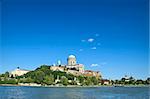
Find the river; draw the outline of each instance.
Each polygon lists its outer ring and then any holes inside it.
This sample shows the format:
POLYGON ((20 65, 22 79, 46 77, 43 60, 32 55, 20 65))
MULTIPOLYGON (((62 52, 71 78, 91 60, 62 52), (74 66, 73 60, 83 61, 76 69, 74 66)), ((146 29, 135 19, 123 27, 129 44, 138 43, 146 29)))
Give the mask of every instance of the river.
POLYGON ((94 88, 87 87, 71 88, 65 87, 67 88, 59 88, 53 87, 55 88, 45 87, 32 87, 14 86, 0 86, 0 99, 149 99, 149 97, 150 91, 148 87, 92 87, 94 88))

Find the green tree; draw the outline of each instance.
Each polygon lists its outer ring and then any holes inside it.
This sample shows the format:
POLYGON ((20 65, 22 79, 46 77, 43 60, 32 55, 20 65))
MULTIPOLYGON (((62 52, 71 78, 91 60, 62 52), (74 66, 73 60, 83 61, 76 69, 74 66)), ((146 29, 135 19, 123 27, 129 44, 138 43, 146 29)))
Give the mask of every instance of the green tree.
POLYGON ((114 80, 110 80, 110 82, 112 85, 116 83, 115 82, 114 80))
POLYGON ((91 77, 91 80, 94 85, 98 85, 99 84, 99 80, 95 77, 93 77, 95 76, 91 77))
POLYGON ((147 82, 145 83, 149 85, 150 83, 150 78, 147 78, 145 82, 147 82))
POLYGON ((17 81, 14 79, 10 79, 8 80, 9 79, 5 80, 4 79, 3 84, 17 84, 17 81))
POLYGON ((136 81, 136 84, 143 84, 143 80, 140 79, 136 81))
POLYGON ((64 76, 62 76, 61 79, 61 84, 65 85, 66 87, 68 84, 68 79, 64 76))
POLYGON ((42 83, 44 79, 45 74, 43 73, 45 72, 39 70, 35 72, 35 82, 38 83, 42 83))
POLYGON ((25 82, 28 83, 34 83, 34 79, 31 78, 31 77, 27 77, 29 78, 26 78, 25 82))
POLYGON ((115 84, 119 84, 119 80, 115 80, 115 84))
POLYGON ((84 82, 84 78, 85 77, 81 76, 76 77, 78 78, 79 81, 83 86, 84 82))
POLYGON ((92 81, 91 81, 90 77, 86 77, 85 84, 86 85, 92 85, 92 81))
POLYGON ((54 83, 54 76, 52 75, 48 76, 47 74, 44 78, 44 81, 43 82, 48 85, 50 85, 54 83))
POLYGON ((70 84, 73 85, 77 85, 77 82, 73 80, 72 81, 70 84))
POLYGON ((5 72, 4 77, 7 78, 9 77, 9 72, 5 72))

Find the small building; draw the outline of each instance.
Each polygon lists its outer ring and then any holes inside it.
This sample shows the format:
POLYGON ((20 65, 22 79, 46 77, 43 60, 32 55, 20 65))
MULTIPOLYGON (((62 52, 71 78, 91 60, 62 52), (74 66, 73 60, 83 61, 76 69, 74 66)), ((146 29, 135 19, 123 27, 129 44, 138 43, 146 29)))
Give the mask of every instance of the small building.
POLYGON ((63 66, 52 66, 51 65, 50 70, 55 71, 59 71, 64 72, 65 71, 65 67, 63 66))
POLYGON ((71 74, 77 76, 82 75, 82 73, 78 71, 74 70, 69 70, 69 68, 66 72, 66 73, 71 74))
POLYGON ((100 77, 101 79, 101 73, 100 75, 99 71, 86 70, 84 71, 84 75, 90 77, 94 76, 98 78, 100 77))
POLYGON ((30 72, 30 70, 20 69, 19 67, 13 71, 9 72, 9 76, 12 77, 21 76, 29 72, 30 72))
POLYGON ((102 79, 101 82, 102 85, 109 85, 110 83, 111 82, 107 79, 102 79))
POLYGON ((121 79, 125 81, 125 82, 129 82, 130 81, 130 77, 126 75, 124 75, 126 76, 121 79))
POLYGON ((77 67, 79 72, 84 73, 84 65, 82 64, 78 64, 76 65, 77 67))

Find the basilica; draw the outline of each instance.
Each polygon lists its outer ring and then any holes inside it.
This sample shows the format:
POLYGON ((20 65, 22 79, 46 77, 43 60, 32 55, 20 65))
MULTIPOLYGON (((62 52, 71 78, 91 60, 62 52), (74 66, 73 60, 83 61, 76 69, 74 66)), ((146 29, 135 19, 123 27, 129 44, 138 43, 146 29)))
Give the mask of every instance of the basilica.
POLYGON ((78 76, 82 75, 86 76, 90 76, 101 77, 101 75, 99 71, 86 70, 84 69, 84 65, 82 64, 78 64, 75 56, 73 55, 69 55, 67 59, 67 64, 65 65, 61 64, 61 61, 58 61, 56 65, 55 64, 52 66, 50 66, 50 70, 55 71, 60 71, 72 74, 78 76))

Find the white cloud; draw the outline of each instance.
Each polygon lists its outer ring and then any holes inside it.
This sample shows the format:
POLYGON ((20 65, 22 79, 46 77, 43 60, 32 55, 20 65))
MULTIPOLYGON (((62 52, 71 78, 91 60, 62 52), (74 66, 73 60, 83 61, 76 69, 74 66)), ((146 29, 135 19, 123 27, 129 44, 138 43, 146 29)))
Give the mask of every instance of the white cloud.
POLYGON ((93 38, 89 38, 88 41, 89 42, 93 42, 95 40, 93 38))
POLYGON ((91 64, 91 67, 103 66, 107 64, 106 62, 101 62, 103 63, 97 64, 98 63, 91 64))
POLYGON ((97 48, 96 47, 92 47, 91 49, 96 50, 97 48))
POLYGON ((91 67, 96 67, 100 65, 97 64, 91 64, 91 67))

